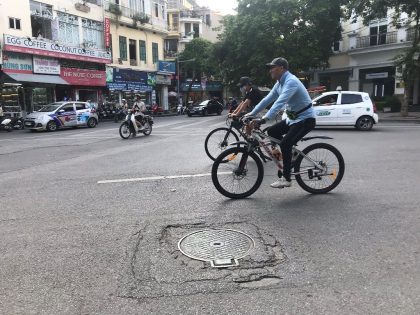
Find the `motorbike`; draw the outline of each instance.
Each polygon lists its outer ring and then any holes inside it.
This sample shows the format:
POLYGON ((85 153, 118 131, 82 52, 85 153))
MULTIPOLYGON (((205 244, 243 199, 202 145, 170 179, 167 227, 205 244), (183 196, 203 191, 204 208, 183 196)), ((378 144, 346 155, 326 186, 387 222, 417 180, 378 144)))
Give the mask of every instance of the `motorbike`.
POLYGON ((12 121, 13 129, 18 130, 23 130, 24 128, 24 119, 21 117, 14 117, 16 118, 12 118, 12 121))
POLYGON ((12 118, 7 117, 4 117, 0 118, 0 130, 7 130, 5 131, 10 132, 14 129, 13 128, 12 118))
POLYGON ((186 107, 181 104, 180 103, 177 107, 177 114, 179 115, 183 115, 185 113, 186 107))
POLYGON ((141 130, 137 125, 135 113, 131 110, 130 109, 125 119, 120 126, 119 131, 121 138, 126 139, 127 139, 131 136, 135 137, 139 132, 143 133, 146 136, 150 135, 152 131, 153 119, 150 115, 144 115, 141 119, 140 121, 143 127, 141 130))
POLYGON ((119 120, 124 119, 124 118, 127 114, 125 110, 124 109, 120 107, 121 108, 116 109, 114 117, 114 121, 116 124, 119 120))

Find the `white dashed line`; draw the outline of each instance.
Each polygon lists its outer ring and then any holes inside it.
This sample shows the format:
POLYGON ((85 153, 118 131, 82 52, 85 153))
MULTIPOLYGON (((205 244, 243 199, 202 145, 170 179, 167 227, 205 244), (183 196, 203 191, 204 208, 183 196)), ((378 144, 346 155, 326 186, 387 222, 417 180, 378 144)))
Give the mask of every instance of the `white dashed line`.
MULTIPOLYGON (((152 181, 163 180, 174 179, 191 178, 204 177, 211 176, 211 173, 204 173, 202 174, 193 174, 185 175, 163 176, 144 177, 140 178, 128 178, 122 179, 106 180, 98 181, 97 184, 105 184, 118 183, 131 182, 152 181)), ((231 172, 221 172, 217 174, 231 174, 231 172)))

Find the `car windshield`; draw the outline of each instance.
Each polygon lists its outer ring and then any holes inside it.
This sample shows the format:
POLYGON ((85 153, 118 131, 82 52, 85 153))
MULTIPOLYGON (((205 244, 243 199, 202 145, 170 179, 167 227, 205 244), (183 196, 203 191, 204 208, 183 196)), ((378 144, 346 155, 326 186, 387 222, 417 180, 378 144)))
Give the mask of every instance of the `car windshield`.
POLYGON ((198 105, 201 106, 206 106, 208 104, 209 100, 207 100, 202 102, 198 105))
POLYGON ((50 112, 54 111, 59 108, 62 104, 60 103, 54 103, 52 104, 46 105, 41 108, 41 109, 37 111, 40 112, 50 112))

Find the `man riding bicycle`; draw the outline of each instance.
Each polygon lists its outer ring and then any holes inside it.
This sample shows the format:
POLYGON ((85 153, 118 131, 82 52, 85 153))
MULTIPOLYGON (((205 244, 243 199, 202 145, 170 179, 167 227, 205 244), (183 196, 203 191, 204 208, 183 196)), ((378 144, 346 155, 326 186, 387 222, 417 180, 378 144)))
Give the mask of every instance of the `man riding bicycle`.
MULTIPOLYGON (((238 129, 242 127, 241 122, 235 121, 235 117, 236 118, 240 117, 250 111, 260 102, 262 98, 260 90, 255 86, 252 83, 251 79, 248 77, 241 77, 239 82, 237 85, 240 89, 241 93, 245 95, 242 101, 233 112, 228 114, 229 117, 234 119, 232 123, 233 126, 238 129)), ((247 130, 248 135, 251 130, 247 130)))
POLYGON ((280 57, 275 59, 270 63, 266 64, 270 71, 272 79, 277 81, 269 94, 256 105, 252 112, 246 115, 255 116, 273 102, 274 103, 269 111, 256 123, 263 124, 267 121, 274 119, 279 110, 286 109, 287 119, 275 124, 268 128, 267 132, 269 136, 281 140, 280 146, 283 160, 283 176, 277 181, 269 185, 273 188, 283 188, 291 186, 291 173, 292 149, 294 145, 315 127, 316 121, 311 99, 305 87, 299 79, 288 71, 289 65, 286 59, 280 57))

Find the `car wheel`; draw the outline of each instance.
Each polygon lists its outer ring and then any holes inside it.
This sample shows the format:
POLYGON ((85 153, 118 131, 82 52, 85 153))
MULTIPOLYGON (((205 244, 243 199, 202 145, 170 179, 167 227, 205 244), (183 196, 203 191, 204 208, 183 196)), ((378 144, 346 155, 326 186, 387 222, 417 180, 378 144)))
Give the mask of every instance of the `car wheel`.
POLYGON ((368 116, 361 116, 357 121, 355 126, 358 130, 365 131, 371 130, 373 126, 374 122, 372 117, 368 116))
POLYGON ((202 113, 203 116, 207 116, 208 113, 207 110, 204 109, 202 113))
POLYGON ((217 112, 217 115, 221 116, 220 115, 222 114, 222 110, 220 108, 217 112))
POLYGON ((96 119, 94 118, 89 118, 88 122, 87 120, 87 125, 89 128, 93 128, 96 127, 97 123, 96 119))
POLYGON ((57 129, 57 124, 53 121, 49 121, 46 126, 47 131, 52 132, 52 131, 56 131, 57 129))

